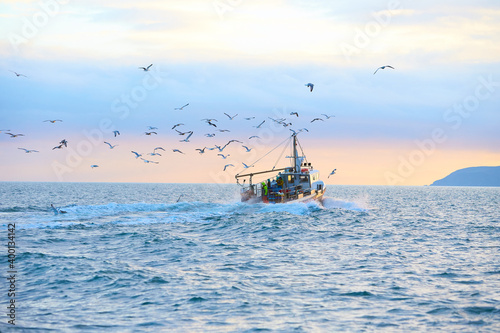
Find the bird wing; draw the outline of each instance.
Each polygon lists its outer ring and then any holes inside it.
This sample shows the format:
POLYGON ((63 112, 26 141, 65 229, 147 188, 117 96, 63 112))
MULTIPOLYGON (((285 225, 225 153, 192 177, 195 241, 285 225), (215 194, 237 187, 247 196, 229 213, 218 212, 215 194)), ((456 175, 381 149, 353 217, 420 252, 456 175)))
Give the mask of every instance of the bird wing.
POLYGON ((145 69, 149 69, 153 64, 151 64, 145 69))
POLYGON ((375 72, 374 71, 373 75, 380 69, 382 68, 380 67, 378 68, 377 68, 375 72))

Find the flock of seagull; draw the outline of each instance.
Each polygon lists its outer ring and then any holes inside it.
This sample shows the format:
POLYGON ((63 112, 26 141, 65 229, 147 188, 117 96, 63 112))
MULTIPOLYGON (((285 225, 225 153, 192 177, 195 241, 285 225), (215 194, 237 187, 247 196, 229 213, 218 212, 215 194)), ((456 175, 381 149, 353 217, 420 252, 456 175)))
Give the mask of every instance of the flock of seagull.
MULTIPOLYGON (((221 159, 226 160, 231 154, 223 154, 224 150, 231 144, 239 144, 245 153, 250 153, 253 149, 250 145, 238 140, 233 139, 222 145, 214 144, 212 147, 194 148, 200 155, 206 153, 206 151, 216 151, 221 159)), ((159 146, 154 148, 152 152, 145 154, 132 150, 133 157, 139 159, 148 164, 158 164, 160 162, 149 159, 158 156, 162 156, 162 152, 167 152, 163 147, 159 146)), ((216 136, 216 132, 222 133, 226 132, 230 132, 230 130, 219 128, 217 119, 213 118, 200 119, 205 122, 212 131, 203 135, 208 138, 212 138, 216 136)), ((292 120, 285 118, 277 118, 267 117, 267 119, 261 120, 252 127, 259 130, 268 120, 286 128, 292 126, 292 120)), ((184 143, 188 143, 194 132, 193 130, 181 131, 178 129, 186 125, 183 123, 176 123, 170 129, 184 138, 178 142, 184 143)), ((309 121, 311 124, 315 122, 322 122, 336 116, 325 114, 321 114, 322 117, 316 117, 309 121)), ((143 135, 150 136, 157 135, 158 128, 154 126, 149 126, 143 135)), ((4 132, 12 138, 18 138, 26 135, 20 133, 14 133, 10 130, 4 130, 0 129, 0 133, 4 132)), ((68 147, 68 142, 65 138, 58 143, 51 150, 62 149, 68 147)), ((238 114, 231 115, 225 112, 223 113, 228 121, 234 121, 238 116, 238 114)), ((27 153, 39 153, 39 150, 23 148, 24 147, 17 148, 27 153)), ((113 144, 107 141, 102 142, 112 150, 116 148, 119 144, 113 144)), ((183 111, 191 105, 187 102, 184 106, 174 108, 175 111, 183 111)), ((64 121, 60 119, 48 119, 43 121, 53 124, 64 121)), ((392 66, 386 65, 377 68, 373 74, 375 75, 379 70, 387 68, 395 69, 392 66)), ((308 128, 303 128, 296 130, 289 128, 291 132, 296 133, 304 131, 309 132, 308 128)), ((236 167, 233 163, 224 164, 223 171, 226 171, 230 167, 236 167)), ((313 93, 314 83, 308 83, 304 85, 313 93)), ((172 148, 172 153, 185 154, 183 151, 177 148, 172 148)), ((299 113, 294 111, 288 114, 296 119, 299 118, 299 113)), ((248 138, 248 143, 255 139, 260 139, 259 135, 253 135, 248 138)), ((150 71, 152 64, 146 67, 140 67, 138 68, 146 72, 150 71)), ((10 71, 18 77, 22 77, 29 78, 25 75, 14 71, 10 71)), ((114 129, 113 134, 115 138, 121 135, 120 131, 114 129)), ((244 121, 254 121, 255 117, 244 117, 244 121)), ((241 162, 241 166, 246 169, 253 166, 241 162)), ((91 164, 91 169, 99 168, 99 164, 91 164)), ((328 176, 334 175, 337 169, 334 169, 328 176)))

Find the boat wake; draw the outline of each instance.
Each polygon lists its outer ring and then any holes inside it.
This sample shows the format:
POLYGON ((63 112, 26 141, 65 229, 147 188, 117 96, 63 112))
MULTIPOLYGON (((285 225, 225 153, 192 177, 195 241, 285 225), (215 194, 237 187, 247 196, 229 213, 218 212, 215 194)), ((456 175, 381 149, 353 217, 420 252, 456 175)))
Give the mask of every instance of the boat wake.
POLYGON ((262 214, 271 214, 275 213, 302 216, 310 215, 320 211, 339 209, 351 211, 366 212, 369 208, 368 204, 362 200, 348 201, 326 197, 321 204, 315 201, 304 203, 267 204, 251 204, 239 202, 219 203, 200 202, 158 203, 111 203, 100 205, 73 205, 58 207, 67 213, 54 215, 50 208, 45 208, 34 211, 30 209, 23 212, 16 210, 16 217, 11 216, 15 222, 24 222, 19 226, 26 229, 35 228, 50 228, 67 227, 75 224, 82 225, 92 225, 108 223, 130 224, 207 222, 225 219, 230 220, 235 216, 262 214))
POLYGON ((354 201, 348 201, 329 197, 325 197, 322 203, 324 208, 329 209, 341 209, 353 211, 366 212, 372 209, 368 203, 366 198, 359 198, 354 201))

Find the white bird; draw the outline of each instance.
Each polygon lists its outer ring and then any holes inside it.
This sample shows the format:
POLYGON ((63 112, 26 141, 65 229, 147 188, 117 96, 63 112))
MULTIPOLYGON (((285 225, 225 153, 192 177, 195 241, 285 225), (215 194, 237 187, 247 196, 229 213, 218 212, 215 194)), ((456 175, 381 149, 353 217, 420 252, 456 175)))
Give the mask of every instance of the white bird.
POLYGON ((10 135, 11 138, 19 137, 20 136, 24 136, 24 134, 16 134, 10 133, 6 133, 4 134, 10 135))
POLYGON ((246 146, 242 145, 242 147, 246 149, 246 152, 250 152, 253 148, 249 148, 246 146))
POLYGON ((100 166, 96 165, 91 165, 90 167, 93 169, 100 166))
POLYGON ((257 138, 260 139, 260 137, 256 135, 249 137, 249 140, 253 138, 257 138))
POLYGON ((53 123, 58 122, 56 121, 62 122, 62 120, 57 119, 55 120, 45 120, 42 122, 48 122, 53 123))
POLYGON ((229 114, 225 113, 224 114, 231 120, 233 120, 238 114, 233 115, 235 116, 230 116, 229 114))
POLYGON ((230 166, 234 166, 233 167, 235 166, 232 164, 227 164, 226 166, 225 164, 223 171, 226 171, 226 168, 230 166))
POLYGON ((159 164, 159 162, 158 162, 147 160, 143 158, 140 159, 142 160, 146 163, 150 163, 159 164))
POLYGON ((172 128, 172 130, 179 126, 184 125, 183 123, 177 123, 179 124, 175 124, 172 128))
POLYGON ((151 136, 153 134, 157 135, 157 132, 151 131, 153 132, 145 132, 145 135, 151 136))
POLYGON ((22 76, 27 78, 27 76, 23 74, 18 73, 14 71, 10 70, 10 71, 16 75, 18 77, 22 76))
POLYGON ((206 147, 202 148, 204 149, 198 149, 198 148, 194 150, 200 151, 198 152, 201 154, 205 153, 205 151, 206 147))
POLYGON ((120 132, 118 130, 114 130, 113 133, 115 138, 117 135, 120 135, 120 132))
POLYGON ((161 147, 157 147, 153 149, 155 150, 153 151, 160 150, 165 151, 165 149, 161 147))
POLYGON ((290 112, 290 115, 296 115, 294 116, 299 117, 298 113, 296 112, 290 112))
POLYGON ((174 110, 182 110, 190 104, 188 103, 178 108, 174 108, 174 110))
POLYGON ((177 149, 173 149, 173 152, 176 152, 184 154, 183 152, 177 149))
POLYGON ((331 175, 334 175, 336 171, 336 169, 335 169, 328 175, 328 179, 331 175))
POLYGON ((66 148, 67 146, 67 142, 68 144, 67 140, 64 139, 59 142, 60 144, 65 146, 66 148))
POLYGON ((150 66, 144 67, 139 67, 139 69, 143 69, 145 71, 149 71, 149 70, 153 64, 148 65, 150 66))
POLYGON ((324 121, 324 120, 320 118, 316 118, 312 120, 311 119, 311 123, 315 121, 324 121))
POLYGON ((379 69, 383 69, 388 68, 394 69, 395 68, 389 65, 384 65, 386 66, 382 66, 376 69, 376 71, 372 74, 374 75, 379 69))
POLYGON ((331 118, 336 116, 334 115, 332 115, 330 116, 326 114, 320 114, 324 116, 325 116, 326 119, 330 119, 331 118))
POLYGON ((148 126, 149 131, 150 130, 154 130, 159 128, 152 126, 148 126))
POLYGON ((26 154, 27 153, 40 152, 36 150, 31 150, 23 148, 19 148, 17 149, 24 150, 26 154))
POLYGON ((222 147, 218 145, 213 146, 217 149, 218 149, 219 152, 222 152, 225 148, 227 145, 226 145, 222 147))
POLYGON ((220 129, 217 131, 222 132, 230 132, 230 130, 224 129, 220 129))
POLYGON ((153 156, 163 156, 159 153, 154 152, 152 153, 148 153, 148 155, 153 156))
POLYGON ((247 120, 251 120, 256 118, 254 117, 246 117, 243 119, 247 120))
POLYGON ((193 134, 192 130, 187 137, 183 140, 178 140, 181 142, 190 142, 189 139, 192 135, 193 134))
POLYGON ((243 165, 245 169, 248 168, 253 167, 253 165, 249 166, 242 162, 243 165))
POLYGON ((108 145, 109 145, 110 149, 112 149, 116 147, 118 145, 112 145, 108 142, 103 142, 108 145))
POLYGON ((299 129, 299 133, 300 132, 304 130, 307 132, 308 132, 310 131, 306 128, 301 128, 303 129, 299 129))
POLYGON ((304 85, 310 88, 310 92, 312 92, 314 87, 314 84, 310 83, 308 83, 304 85))
POLYGON ((178 130, 174 130, 180 135, 184 135, 190 133, 192 133, 192 131, 190 131, 182 132, 178 130))
POLYGON ((262 121, 259 125, 253 127, 257 128, 260 128, 265 122, 265 121, 266 120, 262 121))
POLYGON ((136 159, 142 156, 142 154, 140 154, 134 151, 130 151, 134 154, 135 154, 136 159))
POLYGON ((204 135, 207 137, 213 137, 216 135, 212 133, 208 133, 204 135))
POLYGON ((231 155, 229 154, 225 155, 221 154, 217 154, 217 156, 221 156, 224 160, 225 159, 229 156, 231 155))

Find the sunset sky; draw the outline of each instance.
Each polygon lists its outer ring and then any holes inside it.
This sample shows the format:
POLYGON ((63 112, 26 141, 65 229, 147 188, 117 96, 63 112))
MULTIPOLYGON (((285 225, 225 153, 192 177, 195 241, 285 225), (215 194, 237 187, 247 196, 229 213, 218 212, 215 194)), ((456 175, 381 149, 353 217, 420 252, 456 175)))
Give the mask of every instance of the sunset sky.
MULTIPOLYGON (((309 162, 321 171, 326 184, 407 185, 427 185, 463 167, 500 165, 500 2, 496 0, 463 1, 358 0, 347 2, 288 0, 224 0, 142 1, 4 0, 0 5, 0 181, 27 181, 233 183, 235 174, 243 170, 243 163, 250 164, 291 135, 290 129, 308 128, 298 136, 309 162), (222 153, 231 155, 224 160, 215 150, 200 154, 194 149, 226 144, 231 138, 243 141, 252 151, 247 153, 240 143, 232 143, 222 153), (188 143, 171 128, 178 123, 183 123, 177 130, 194 132, 188 143), (292 125, 286 128, 268 118, 287 118, 292 125), (161 156, 147 156, 158 146, 164 147, 161 156), (136 151, 155 164, 136 159, 131 151, 136 151), (204 122, 203 118, 216 118, 217 129, 204 122), (63 139, 68 140, 68 147, 52 150, 63 139), (145 135, 149 126, 157 127, 157 135, 145 135), (382 65, 392 65, 394 69, 386 68, 374 73, 382 65), (315 83, 312 92, 304 85, 309 82, 315 83), (138 68, 152 64, 148 73, 138 68), (39 150, 29 154, 17 148, 39 150), (12 138, 6 132, 25 135, 12 138), (333 169, 338 169, 334 176, 326 178, 333 169), (104 141, 118 146, 111 150, 104 141), (114 137, 112 130, 119 130, 121 135, 114 137), (237 116, 231 121, 224 113, 237 116), (335 115, 328 120, 320 114, 335 115), (186 154, 175 153, 171 149, 179 149, 186 154), (224 164, 234 164, 223 172, 224 164), (188 103, 184 110, 173 110, 188 103), (58 119, 63 122, 45 122, 58 119)), ((271 157, 270 164, 255 164, 254 171, 272 167, 281 152, 279 148, 271 157)))

